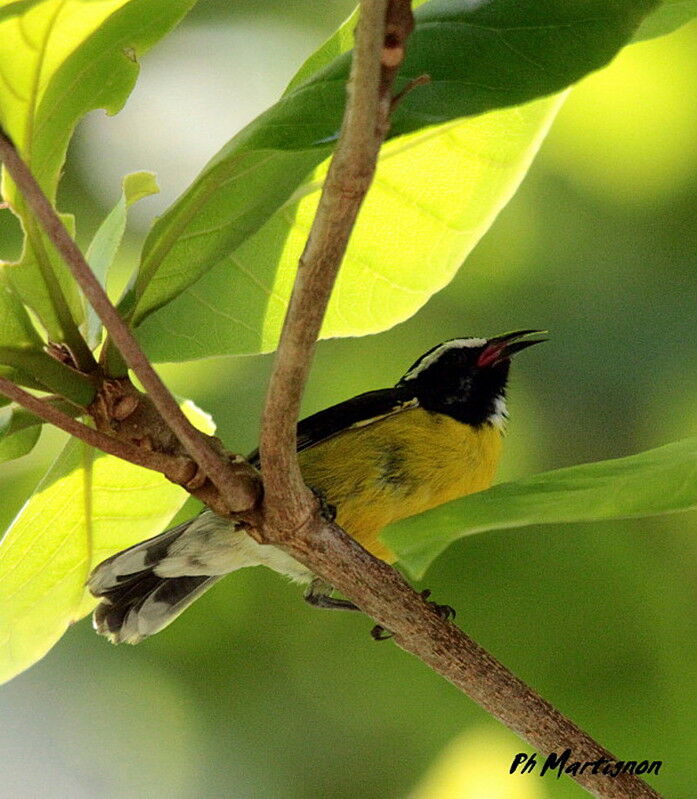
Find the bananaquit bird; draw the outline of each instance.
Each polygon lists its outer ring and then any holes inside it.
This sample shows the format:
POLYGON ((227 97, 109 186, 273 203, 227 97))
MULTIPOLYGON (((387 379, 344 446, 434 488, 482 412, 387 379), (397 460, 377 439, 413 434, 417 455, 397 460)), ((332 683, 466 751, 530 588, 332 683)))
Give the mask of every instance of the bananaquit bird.
MULTIPOLYGON (((525 338, 541 331, 526 330, 490 338, 460 338, 444 342, 422 355, 394 387, 367 392, 306 418, 298 424, 298 453, 304 481, 336 509, 336 522, 374 555, 391 563, 396 557, 377 537, 384 526, 454 499, 490 487, 497 466, 506 417, 505 392, 511 356, 541 340, 525 338)), ((91 592, 102 600, 94 612, 94 628, 113 642, 136 643, 164 628, 223 575, 246 566, 265 565, 301 583, 310 583, 306 598, 316 606, 353 609, 351 602, 332 597, 307 568, 277 547, 257 544, 239 525, 206 509, 197 517, 107 559, 94 569, 87 583, 91 592)), ((258 466, 257 451, 248 460, 258 466)))

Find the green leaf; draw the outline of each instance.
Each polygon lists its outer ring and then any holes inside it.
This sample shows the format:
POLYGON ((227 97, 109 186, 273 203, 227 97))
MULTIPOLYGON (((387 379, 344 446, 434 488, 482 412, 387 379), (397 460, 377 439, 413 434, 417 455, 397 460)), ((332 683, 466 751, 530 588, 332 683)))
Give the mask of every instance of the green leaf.
MULTIPOLYGON (((159 192, 155 174, 146 170, 126 175, 122 182, 122 193, 117 203, 105 218, 96 232, 87 250, 86 259, 102 286, 106 288, 108 271, 113 263, 125 232, 128 208, 139 200, 159 192)), ((87 339, 90 346, 95 347, 100 341, 102 327, 101 320, 90 306, 87 312, 87 339)))
POLYGON ((29 453, 34 447, 38 441, 41 431, 41 425, 26 428, 18 432, 0 438, 0 462, 18 459, 29 453))
POLYGON ((12 460, 19 458, 31 451, 37 442, 41 431, 42 421, 18 406, 8 405, 0 408, 0 462, 12 460))
MULTIPOLYGON (((44 420, 5 398, 0 395, 0 462, 16 459, 31 451, 38 440, 44 420)), ((50 403, 67 415, 75 417, 79 414, 79 409, 74 405, 59 398, 51 398, 50 403)))
POLYGON ((125 198, 126 208, 130 208, 135 203, 149 196, 159 193, 160 188, 157 182, 157 178, 155 174, 149 171, 138 171, 125 176, 122 183, 123 194, 125 198))
POLYGON ((44 343, 38 335, 7 274, 7 264, 0 264, 0 365, 12 368, 8 369, 1 368, 0 373, 17 384, 50 391, 54 391, 84 406, 90 403, 94 395, 94 388, 88 379, 54 359, 44 351, 44 343))
MULTIPOLYGON (((0 376, 5 378, 18 385, 34 389, 40 391, 47 391, 46 386, 34 378, 29 374, 20 369, 9 367, 0 363, 0 376)), ((12 401, 0 394, 0 406, 12 401)))
MULTIPOLYGON (((72 438, 0 541, 0 682, 8 680, 40 659, 61 637, 68 625, 89 612, 94 602, 85 591, 85 581, 91 569, 111 554, 162 531, 189 495, 159 474, 97 452, 78 440, 72 438)), ((192 421, 207 432, 214 432, 209 417, 188 403, 186 407, 192 421)))
POLYGON ((134 325, 176 296, 261 226, 265 220, 289 198, 308 174, 332 149, 328 146, 290 152, 263 148, 256 150, 238 146, 234 139, 207 167, 190 188, 161 219, 156 222, 146 241, 134 293, 137 299, 132 317, 134 325))
MULTIPOLYGON (((284 97, 311 79, 314 74, 319 72, 334 60, 343 54, 348 52, 353 48, 354 40, 354 32, 359 18, 359 10, 357 6, 352 13, 333 35, 326 40, 319 48, 306 59, 289 83, 284 93, 284 97)), ((414 0, 411 7, 414 11, 427 0, 414 0)))
MULTIPOLYGON (((59 319, 59 310, 62 304, 67 308, 67 315, 77 323, 81 323, 84 317, 84 311, 81 298, 74 280, 63 260, 36 221, 27 215, 23 222, 25 233, 22 256, 18 262, 6 263, 7 275, 24 303, 35 312, 52 341, 62 342, 66 338, 64 328, 59 319)), ((71 237, 75 238, 75 220, 73 214, 58 214, 71 237)))
POLYGON ((0 368, 3 375, 17 384, 44 391, 58 394, 85 409, 93 401, 96 391, 94 383, 89 377, 72 369, 47 353, 6 348, 0 348, 0 362, 12 367, 10 371, 6 372, 0 368))
MULTIPOLYGON (((661 0, 654 9, 643 19, 632 40, 637 41, 662 35, 669 33, 695 18, 697 14, 697 0, 661 0)), ((314 53, 308 57, 291 81, 285 93, 289 92, 305 82, 316 72, 322 69, 335 58, 353 47, 353 33, 359 16, 357 8, 332 36, 314 53)), ((411 7, 415 9, 424 4, 425 0, 414 0, 411 7)))
MULTIPOLYGON (((388 142, 383 148, 375 181, 360 213, 323 325, 322 337, 360 335, 379 331, 408 318, 449 281, 519 185, 564 98, 554 97, 413 133, 388 142)), ((139 339, 153 360, 184 360, 219 354, 267 351, 274 349, 285 313, 298 258, 311 225, 328 162, 324 162, 304 188, 304 196, 279 210, 257 233, 164 308, 147 319, 138 330, 139 339)))
POLYGON ((634 37, 634 41, 644 40, 667 34, 679 28, 697 16, 697 0, 662 0, 659 6, 643 20, 634 37))
MULTIPOLYGON (((88 111, 102 107, 112 114, 120 110, 135 82, 139 69, 138 58, 178 22, 196 0, 0 0, 0 83, 0 123, 13 140, 49 197, 53 201, 69 140, 77 121, 88 111)), ((53 340, 63 340, 55 306, 61 299, 45 286, 36 262, 40 260, 52 268, 75 320, 82 321, 81 303, 68 271, 33 223, 11 181, 5 176, 3 194, 20 218, 32 241, 25 243, 18 280, 22 280, 22 295, 40 317, 53 340)))
MULTIPOLYGON (((228 338, 224 327, 240 317, 243 299, 210 316, 211 304, 219 288, 217 283, 202 290, 202 277, 217 264, 224 270, 248 271, 249 264, 236 262, 239 251, 274 211, 275 219, 292 216, 296 200, 317 188, 302 178, 327 158, 340 126, 349 56, 345 51, 328 64, 326 59, 348 46, 346 27, 336 40, 324 45, 307 63, 281 100, 244 129, 218 154, 189 189, 155 225, 146 242, 135 294, 124 305, 137 325, 157 309, 158 324, 142 333, 145 346, 157 345, 158 356, 177 361, 183 356, 176 349, 154 340, 155 330, 175 330, 180 338, 196 338, 199 324, 208 324, 212 335, 228 338), (182 326, 182 314, 163 306, 190 286, 197 315, 182 326)), ((562 89, 591 70, 603 66, 630 37, 643 16, 654 4, 649 0, 611 2, 604 0, 580 3, 509 0, 476 5, 466 0, 433 0, 417 9, 417 27, 411 41, 399 85, 427 71, 433 81, 406 96, 395 112, 390 136, 395 137, 494 109, 515 106, 562 89)), ((275 284, 289 284, 293 273, 282 274, 278 261, 281 250, 275 245, 257 256, 263 267, 242 278, 249 283, 245 298, 254 302, 248 313, 246 343, 230 351, 258 351, 267 329, 274 328, 278 301, 284 306, 288 297, 275 284)), ((415 179, 408 169, 391 188, 393 194, 445 196, 446 214, 462 215, 462 209, 448 206, 448 197, 464 179, 452 169, 444 185, 427 183, 417 165, 415 179)), ((543 114, 537 128, 528 130, 517 160, 522 161, 548 120, 543 114)), ((402 231, 385 213, 377 245, 402 231)), ((511 158, 502 124, 492 149, 503 148, 505 160, 511 158)), ((364 296, 354 276, 336 290, 364 296)), ((298 242, 282 268, 294 270, 302 246, 298 242)), ((386 309, 384 317, 370 327, 382 330, 397 321, 386 309)), ((212 354, 191 340, 188 357, 201 357, 212 354)), ((439 274, 422 296, 429 296, 443 284, 439 274)), ((378 272, 392 266, 378 257, 378 272)), ((491 207, 500 207, 500 197, 491 197, 491 207)), ((403 275, 407 284, 423 276, 403 275)), ((510 112, 502 118, 507 121, 516 115, 510 112)))
POLYGON ((421 576, 433 560, 452 542, 467 535, 497 529, 517 528, 537 524, 556 524, 651 516, 697 508, 697 436, 627 457, 573 466, 498 485, 447 504, 387 528, 381 537, 397 554, 400 562, 415 576, 421 576))
POLYGON ((15 350, 41 352, 43 348, 43 343, 35 329, 21 301, 8 277, 7 264, 0 264, 0 348, 10 348, 15 350))
POLYGON ((193 4, 194 0, 32 0, 25 2, 0 0, 0 36, 4 44, 0 54, 0 65, 5 89, 0 95, 0 120, 50 198, 54 197, 68 142, 78 120, 91 109, 103 108, 113 115, 120 110, 133 87, 139 71, 138 59, 178 22, 193 4))

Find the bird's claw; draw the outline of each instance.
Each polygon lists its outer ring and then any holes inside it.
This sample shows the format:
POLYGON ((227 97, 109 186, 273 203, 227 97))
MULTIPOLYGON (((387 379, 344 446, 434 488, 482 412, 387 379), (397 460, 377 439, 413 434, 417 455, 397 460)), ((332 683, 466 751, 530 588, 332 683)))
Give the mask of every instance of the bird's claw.
POLYGON ((312 492, 318 500, 321 517, 327 522, 331 523, 336 520, 337 512, 336 506, 328 502, 324 493, 310 486, 312 492))
POLYGON ((380 641, 387 640, 392 637, 393 637, 393 633, 387 630, 381 625, 375 625, 371 630, 371 637, 376 641, 380 641))
MULTIPOLYGON (((451 606, 443 604, 439 604, 429 599, 432 593, 430 589, 425 589, 420 592, 420 596, 429 607, 442 619, 447 621, 456 617, 456 610, 451 606)), ((370 634, 373 639, 377 641, 389 640, 394 634, 381 625, 375 625, 372 629, 370 634)))
POLYGON ((432 593, 430 589, 425 589, 419 593, 422 598, 441 619, 446 620, 450 620, 456 618, 456 612, 453 607, 445 604, 439 604, 428 599, 432 593))

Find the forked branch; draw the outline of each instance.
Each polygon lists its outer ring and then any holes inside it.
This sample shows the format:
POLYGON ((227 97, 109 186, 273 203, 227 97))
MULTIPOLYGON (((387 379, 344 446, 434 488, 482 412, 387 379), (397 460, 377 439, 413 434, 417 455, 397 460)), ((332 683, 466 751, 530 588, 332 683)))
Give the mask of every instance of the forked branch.
MULTIPOLYGON (((388 129, 394 82, 413 23, 409 0, 362 0, 345 117, 337 150, 329 171, 313 227, 301 260, 268 391, 264 413, 260 448, 266 494, 263 509, 263 527, 254 531, 259 538, 284 548, 394 634, 394 642, 433 668, 544 754, 569 748, 577 760, 614 759, 608 752, 538 695, 454 625, 441 619, 392 567, 372 556, 337 526, 321 518, 315 501, 304 485, 297 461, 295 431, 301 397, 329 297, 361 204, 373 178, 379 149, 388 129)), ((226 501, 228 509, 249 509, 256 500, 255 473, 232 469, 228 458, 190 425, 140 349, 34 179, 6 137, 0 133, 0 156, 41 224, 58 249, 124 357, 148 391, 159 412, 226 501)), ((0 389, 32 412, 100 448, 131 461, 140 456, 123 448, 114 449, 111 437, 47 409, 43 401, 3 380, 0 389)), ((624 774, 612 779, 587 772, 573 776, 589 793, 609 799, 660 799, 659 795, 635 775, 624 774)))
MULTIPOLYGON (((335 525, 322 519, 316 503, 302 482, 296 451, 296 425, 300 401, 329 297, 357 215, 375 171, 378 152, 388 128, 394 77, 401 63, 412 23, 409 0, 362 0, 342 134, 326 180, 313 226, 300 264, 278 348, 264 410, 260 449, 265 490, 263 539, 285 549, 395 635, 393 641, 429 665, 544 754, 570 748, 576 760, 616 759, 449 621, 442 620, 393 568, 372 556, 335 525)), ((587 772, 573 776, 589 793, 610 799, 658 799, 658 794, 636 776, 625 773, 613 779, 587 772)))
POLYGON ((42 189, 8 137, 0 130, 0 158, 37 219, 71 271, 85 296, 100 318, 126 362, 144 386, 161 417, 205 475, 210 479, 223 501, 216 509, 221 513, 226 504, 228 513, 249 511, 255 506, 259 496, 259 483, 254 470, 243 459, 223 456, 222 450, 212 446, 211 440, 191 424, 146 357, 132 333, 123 321, 42 189))
POLYGON ((5 378, 0 377, 0 393, 12 400, 41 419, 107 453, 140 466, 163 473, 175 482, 180 483, 192 478, 195 465, 190 459, 168 455, 140 448, 99 431, 73 418, 52 404, 29 393, 5 378))

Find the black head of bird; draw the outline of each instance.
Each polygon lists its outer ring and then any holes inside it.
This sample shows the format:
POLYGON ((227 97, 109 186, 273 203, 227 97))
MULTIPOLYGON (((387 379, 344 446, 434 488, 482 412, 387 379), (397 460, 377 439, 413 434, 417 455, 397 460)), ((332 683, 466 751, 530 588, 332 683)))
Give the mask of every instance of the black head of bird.
POLYGON ((404 375, 397 385, 417 397, 420 406, 426 410, 445 413, 461 422, 476 426, 480 425, 495 416, 502 409, 511 358, 514 354, 546 339, 529 339, 528 336, 545 332, 538 330, 522 330, 486 339, 480 338, 458 338, 441 343, 421 356, 404 375))

